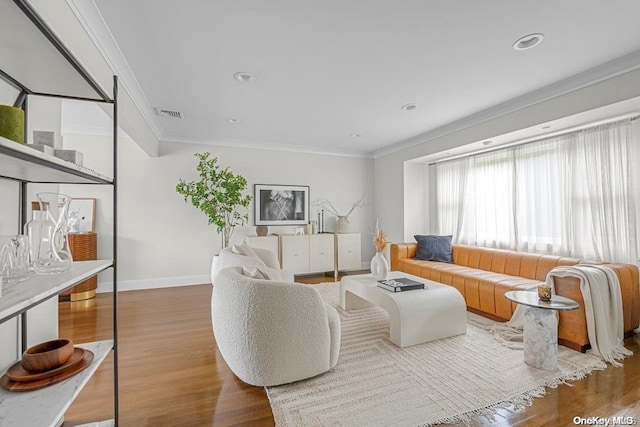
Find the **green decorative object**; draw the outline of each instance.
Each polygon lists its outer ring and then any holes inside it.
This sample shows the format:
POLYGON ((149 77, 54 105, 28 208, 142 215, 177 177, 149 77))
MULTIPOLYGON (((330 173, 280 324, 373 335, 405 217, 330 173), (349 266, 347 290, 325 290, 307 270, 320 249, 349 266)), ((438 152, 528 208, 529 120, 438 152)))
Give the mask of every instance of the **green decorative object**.
POLYGON ((247 179, 230 171, 228 167, 223 169, 217 164, 217 157, 210 158, 210 152, 194 154, 200 160, 196 168, 200 177, 199 181, 186 182, 180 178, 175 190, 184 197, 185 202, 190 200, 193 205, 207 215, 209 224, 215 225, 218 233, 222 233, 223 248, 227 247, 235 226, 245 224, 248 220, 248 215, 245 211, 252 200, 252 196, 241 194, 247 189, 247 179))
POLYGON ((0 105, 0 136, 14 141, 23 144, 25 143, 24 136, 24 112, 22 109, 7 105, 0 105))

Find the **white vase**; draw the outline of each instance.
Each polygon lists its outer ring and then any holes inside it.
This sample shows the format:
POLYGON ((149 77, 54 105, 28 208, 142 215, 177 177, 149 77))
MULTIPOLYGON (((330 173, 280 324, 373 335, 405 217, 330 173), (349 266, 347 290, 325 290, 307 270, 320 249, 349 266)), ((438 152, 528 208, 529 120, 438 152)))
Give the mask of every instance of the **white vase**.
POLYGON ((213 283, 218 271, 217 267, 218 263, 219 255, 214 255, 212 259, 211 270, 211 274, 210 272, 212 285, 215 284, 213 283))
POLYGON ((389 271, 389 266, 387 260, 381 252, 377 252, 371 261, 370 267, 372 276, 377 280, 382 280, 386 279, 389 271))
POLYGON ((347 216, 339 216, 337 217, 336 226, 336 233, 340 234, 349 233, 349 221, 347 216))

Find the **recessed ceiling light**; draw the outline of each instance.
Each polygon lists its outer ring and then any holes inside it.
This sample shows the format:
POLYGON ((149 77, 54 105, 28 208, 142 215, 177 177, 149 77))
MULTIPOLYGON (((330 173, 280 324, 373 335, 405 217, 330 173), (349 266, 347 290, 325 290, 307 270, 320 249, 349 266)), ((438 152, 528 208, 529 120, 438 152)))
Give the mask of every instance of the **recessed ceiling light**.
POLYGON ((256 77, 252 74, 245 72, 238 72, 234 74, 234 78, 238 81, 245 83, 251 82, 256 80, 256 77))
POLYGON ((541 129, 546 130, 544 129, 549 129, 552 127, 549 125, 544 125, 546 126, 542 126, 541 129))
POLYGON ((513 43, 513 49, 518 51, 527 50, 532 48, 540 44, 544 40, 544 35, 540 33, 535 33, 527 35, 520 38, 513 43))
POLYGON ((493 144, 493 141, 491 140, 485 140, 487 141, 483 141, 482 143, 485 147, 486 146, 493 144))
POLYGON ((416 109, 420 106, 417 104, 410 103, 401 106, 401 109, 405 111, 411 111, 416 109))
POLYGON ((228 118, 227 121, 228 122, 232 124, 235 124, 240 122, 240 120, 236 118, 228 118))
POLYGON ((350 135, 352 138, 356 138, 360 137, 360 135, 355 133, 354 133, 350 135))

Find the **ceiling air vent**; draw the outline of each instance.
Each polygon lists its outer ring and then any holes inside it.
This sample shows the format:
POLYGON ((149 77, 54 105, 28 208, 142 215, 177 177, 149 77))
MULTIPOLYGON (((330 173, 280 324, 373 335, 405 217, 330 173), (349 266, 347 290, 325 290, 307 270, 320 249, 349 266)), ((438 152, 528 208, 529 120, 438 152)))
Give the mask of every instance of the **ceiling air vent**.
POLYGON ((182 119, 184 118, 184 117, 182 112, 164 109, 155 108, 156 113, 160 116, 182 119))

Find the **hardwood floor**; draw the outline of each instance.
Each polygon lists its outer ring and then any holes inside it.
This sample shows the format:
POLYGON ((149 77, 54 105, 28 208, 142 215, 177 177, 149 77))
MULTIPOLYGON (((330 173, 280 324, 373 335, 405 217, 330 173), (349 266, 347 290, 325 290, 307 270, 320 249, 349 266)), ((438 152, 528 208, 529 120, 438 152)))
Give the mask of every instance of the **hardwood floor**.
MULTIPOLYGON (((274 426, 274 421, 268 400, 263 388, 246 385, 236 378, 227 366, 215 345, 210 322, 210 300, 212 288, 209 284, 175 288, 124 292, 120 293, 120 348, 120 426, 274 426)), ((595 417, 633 416, 640 422, 640 335, 625 340, 627 347, 636 353, 621 368, 609 367, 604 371, 595 372, 584 380, 549 390, 546 396, 534 400, 532 407, 501 410, 492 425, 512 426, 573 425, 574 416, 595 417)), ((60 303, 60 336, 70 338, 76 343, 111 338, 111 299, 110 295, 100 295, 89 303, 60 303)), ((112 362, 110 358, 100 369, 66 413, 64 426, 71 426, 112 417, 112 362)), ((331 281, 329 277, 317 276, 303 279, 309 283, 331 281)), ((489 425, 488 421, 479 419, 477 425, 489 425)))

